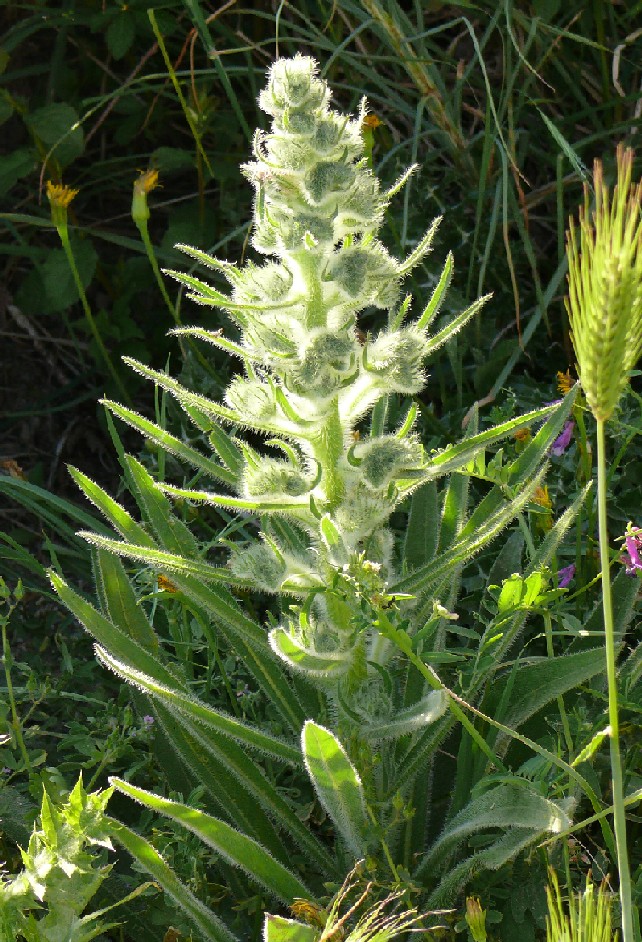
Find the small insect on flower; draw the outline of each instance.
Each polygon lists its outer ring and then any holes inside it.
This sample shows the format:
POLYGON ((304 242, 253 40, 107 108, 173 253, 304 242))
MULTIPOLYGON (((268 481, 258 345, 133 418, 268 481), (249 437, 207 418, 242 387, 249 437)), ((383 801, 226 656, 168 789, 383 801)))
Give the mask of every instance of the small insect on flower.
POLYGON ((159 574, 157 578, 157 582, 159 591, 165 591, 171 593, 176 593, 177 590, 173 583, 163 574, 159 574))
POLYGON ((538 486, 535 490, 533 497, 534 502, 545 509, 548 510, 552 509, 552 501, 549 495, 547 486, 538 486))

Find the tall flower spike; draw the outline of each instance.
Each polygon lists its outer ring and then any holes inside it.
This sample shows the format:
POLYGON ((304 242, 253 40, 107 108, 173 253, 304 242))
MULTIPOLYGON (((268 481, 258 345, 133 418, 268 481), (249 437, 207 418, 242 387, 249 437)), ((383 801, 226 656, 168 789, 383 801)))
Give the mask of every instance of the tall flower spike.
POLYGON ((569 293, 566 303, 579 374, 589 407, 596 418, 605 421, 611 416, 626 385, 629 373, 642 352, 642 182, 631 186, 633 151, 620 144, 617 150, 617 183, 612 195, 604 182, 602 163, 596 159, 594 166, 595 207, 591 210, 590 187, 585 183, 584 205, 579 214, 579 232, 571 219, 568 233, 569 293))

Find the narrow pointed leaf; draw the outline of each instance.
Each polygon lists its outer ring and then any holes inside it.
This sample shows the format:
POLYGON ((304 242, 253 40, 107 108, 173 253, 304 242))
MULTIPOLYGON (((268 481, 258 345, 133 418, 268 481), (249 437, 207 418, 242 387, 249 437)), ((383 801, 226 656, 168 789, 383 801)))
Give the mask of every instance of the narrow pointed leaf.
POLYGON ((265 918, 263 933, 263 942, 317 942, 319 935, 319 930, 310 925, 305 924, 276 915, 267 914, 265 918))
POLYGON ((112 656, 103 646, 96 646, 96 655, 102 663, 129 683, 162 702, 174 714, 179 713, 215 732, 223 734, 250 748, 264 753, 276 759, 297 765, 301 765, 301 757, 298 749, 277 738, 263 732, 238 719, 206 705, 197 699, 171 687, 166 686, 153 677, 136 669, 112 656))
POLYGON ((152 676, 158 681, 172 688, 180 683, 175 675, 168 670, 159 659, 131 638, 129 634, 103 616, 89 603, 76 593, 55 573, 50 570, 49 575, 53 588, 63 602, 91 635, 107 650, 118 659, 152 676))
POLYGON ((386 722, 364 724, 360 730, 360 734, 367 740, 376 741, 394 739, 407 734, 418 731, 433 723, 444 714, 448 706, 448 696, 442 691, 437 690, 430 693, 415 705, 400 711, 393 718, 386 722))
POLYGON ((86 496, 101 512, 112 525, 125 539, 144 545, 153 545, 153 541, 145 529, 116 501, 103 489, 76 468, 69 466, 69 471, 72 477, 86 496))
POLYGON ((226 468, 206 457, 196 450, 157 425, 132 410, 110 400, 101 400, 110 411, 168 453, 172 454, 192 467, 221 482, 232 485, 236 483, 236 476, 226 468))
POLYGON ((157 652, 159 648, 158 638, 144 612, 139 604, 123 566, 119 559, 111 553, 98 549, 96 553, 96 581, 105 612, 111 621, 126 631, 132 639, 149 651, 157 652))
POLYGON ((449 252, 447 257, 438 282, 434 289, 432 294, 426 307, 422 313, 417 323, 417 327, 427 330, 439 311, 443 300, 448 290, 452 277, 454 266, 454 260, 452 252, 449 252))
POLYGON ((312 894, 294 874, 276 860, 258 843, 217 818, 183 804, 160 797, 113 776, 110 781, 116 788, 153 811, 163 814, 191 831, 232 866, 239 867, 266 890, 284 903, 289 904, 296 898, 311 898, 312 894))
POLYGON ((196 928, 206 942, 241 942, 216 915, 195 897, 168 866, 156 849, 143 838, 119 822, 110 819, 110 830, 115 839, 124 847, 180 907, 196 928))

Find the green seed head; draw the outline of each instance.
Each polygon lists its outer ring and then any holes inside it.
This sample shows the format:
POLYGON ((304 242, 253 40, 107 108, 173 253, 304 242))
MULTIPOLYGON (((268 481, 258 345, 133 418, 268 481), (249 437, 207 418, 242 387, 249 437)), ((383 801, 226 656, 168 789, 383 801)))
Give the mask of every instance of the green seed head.
POLYGON ((617 183, 612 194, 604 183, 602 163, 596 160, 594 167, 595 204, 591 211, 589 186, 585 185, 584 207, 579 211, 579 228, 571 220, 568 233, 569 293, 566 302, 578 371, 588 404, 597 420, 606 421, 612 414, 627 383, 628 373, 634 366, 642 351, 642 181, 635 186, 631 184, 633 152, 619 144, 617 151, 617 183))

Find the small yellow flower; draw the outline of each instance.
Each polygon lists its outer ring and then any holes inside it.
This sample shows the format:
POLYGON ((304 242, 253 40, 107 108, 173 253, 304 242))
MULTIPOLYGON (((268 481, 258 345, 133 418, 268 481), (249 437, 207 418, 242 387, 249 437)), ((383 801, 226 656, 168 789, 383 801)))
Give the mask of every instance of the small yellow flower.
POLYGON ((363 128, 373 130, 383 125, 383 123, 376 114, 369 114, 364 117, 362 124, 363 128))
POLYGON ((55 184, 49 180, 46 185, 46 192, 50 205, 52 222, 56 228, 66 227, 67 223, 67 209, 79 191, 61 184, 55 184))
POLYGON ((173 584, 167 577, 160 573, 157 578, 158 588, 161 591, 166 591, 172 593, 177 593, 177 588, 173 584))
POLYGON ((134 182, 134 189, 143 194, 147 194, 158 186, 159 174, 156 169, 148 169, 147 171, 141 172, 138 178, 134 182))
POLYGON ((547 510, 552 510, 552 502, 548 492, 547 486, 538 486, 535 490, 533 498, 534 502, 547 510))
POLYGON ((327 915, 323 909, 315 903, 301 898, 296 898, 291 905, 290 908, 292 915, 298 918, 302 918, 307 924, 322 928, 325 926, 327 915))
POLYGON ((558 371, 556 375, 557 381, 557 387, 560 394, 565 395, 568 393, 574 384, 574 381, 571 376, 569 368, 565 373, 558 371))
POLYGON ((147 171, 141 172, 138 178, 134 181, 133 188, 133 194, 131 212, 132 217, 137 226, 145 223, 149 219, 150 213, 147 201, 147 194, 158 186, 159 175, 157 169, 148 169, 147 171))

